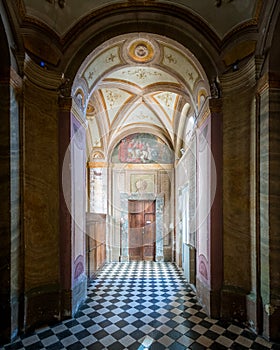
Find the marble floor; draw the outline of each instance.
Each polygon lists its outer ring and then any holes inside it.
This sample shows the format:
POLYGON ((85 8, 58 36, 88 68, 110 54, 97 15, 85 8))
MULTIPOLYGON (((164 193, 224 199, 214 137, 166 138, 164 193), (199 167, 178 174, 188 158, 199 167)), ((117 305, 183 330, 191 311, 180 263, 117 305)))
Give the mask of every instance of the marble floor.
POLYGON ((3 349, 26 349, 30 350, 45 349, 51 350, 65 349, 72 350, 87 349, 91 350, 106 349, 116 350, 121 349, 170 349, 174 350, 189 349, 195 350, 208 349, 260 349, 280 349, 280 345, 270 343, 253 333, 244 326, 235 322, 230 323, 208 318, 198 303, 194 292, 185 279, 180 269, 171 263, 138 262, 106 264, 89 286, 88 295, 86 302, 74 318, 46 328, 40 329, 33 333, 23 336, 12 344, 5 345, 3 349))

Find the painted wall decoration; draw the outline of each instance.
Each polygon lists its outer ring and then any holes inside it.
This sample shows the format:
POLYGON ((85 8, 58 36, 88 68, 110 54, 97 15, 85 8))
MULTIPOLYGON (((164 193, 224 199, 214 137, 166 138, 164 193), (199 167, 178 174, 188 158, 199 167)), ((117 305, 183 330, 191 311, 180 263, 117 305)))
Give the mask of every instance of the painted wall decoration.
POLYGON ((115 148, 112 155, 112 163, 151 163, 170 164, 174 162, 174 155, 171 149, 159 138, 154 135, 145 133, 136 133, 123 138, 115 148))
POLYGON ((147 193, 154 193, 155 189, 155 182, 154 175, 152 174, 131 174, 130 179, 130 184, 131 192, 135 192, 142 193, 146 192, 147 193))

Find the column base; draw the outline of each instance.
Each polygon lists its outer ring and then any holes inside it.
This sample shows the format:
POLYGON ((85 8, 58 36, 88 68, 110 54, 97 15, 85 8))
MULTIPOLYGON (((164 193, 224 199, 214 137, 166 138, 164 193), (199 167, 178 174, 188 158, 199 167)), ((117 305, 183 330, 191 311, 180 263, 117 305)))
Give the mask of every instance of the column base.
POLYGON ((243 290, 232 286, 228 286, 222 290, 221 295, 221 318, 231 321, 232 320, 237 320, 240 322, 245 322, 247 319, 247 311, 246 307, 247 297, 247 293, 243 290))
POLYGON ((197 296, 200 302, 208 316, 212 318, 219 318, 220 316, 221 299, 220 290, 210 290, 210 288, 205 284, 197 278, 196 281, 196 286, 197 296))
POLYGON ((164 261, 164 257, 162 256, 156 256, 155 261, 158 262, 163 262, 164 261))
POLYGON ((60 320, 60 297, 59 286, 55 285, 45 285, 33 289, 25 293, 25 316, 24 331, 34 330, 36 328, 43 325, 52 323, 60 320))
POLYGON ((74 317, 74 316, 83 302, 85 301, 87 294, 87 279, 86 275, 83 275, 79 277, 79 280, 75 285, 72 292, 72 317, 74 317))
POLYGON ((119 259, 120 262, 129 262, 129 256, 120 256, 119 259))
POLYGON ((271 304, 266 304, 263 309, 263 335, 267 340, 271 341, 280 342, 280 325, 279 321, 280 319, 280 306, 275 305, 271 304))

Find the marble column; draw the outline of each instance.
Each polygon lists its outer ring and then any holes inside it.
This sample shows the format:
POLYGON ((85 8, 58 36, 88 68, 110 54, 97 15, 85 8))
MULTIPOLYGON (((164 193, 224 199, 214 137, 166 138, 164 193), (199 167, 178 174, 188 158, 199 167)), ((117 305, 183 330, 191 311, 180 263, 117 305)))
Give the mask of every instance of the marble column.
POLYGON ((61 300, 61 312, 62 318, 72 316, 72 286, 71 282, 72 270, 72 259, 71 246, 72 242, 71 233, 72 229, 71 220, 71 215, 69 209, 69 203, 71 203, 71 156, 68 148, 71 137, 71 118, 72 98, 67 95, 65 96, 61 95, 59 98, 59 212, 60 216, 59 221, 59 227, 60 237, 59 241, 60 245, 60 266, 61 300), (63 166, 69 163, 69 166, 63 166))
POLYGON ((279 120, 280 108, 280 75, 272 74, 267 74, 260 80, 258 89, 260 110, 259 131, 260 135, 259 146, 259 153, 260 157, 259 168, 260 196, 260 287, 263 309, 263 334, 267 339, 276 340, 280 340, 280 277, 279 273, 280 259, 280 241, 279 237, 280 217, 279 213, 280 193, 280 131, 280 124, 279 120))
POLYGON ((57 90, 61 83, 61 74, 42 68, 26 56, 24 67, 25 78, 23 87, 24 95, 23 106, 23 191, 22 195, 23 207, 23 230, 25 251, 24 258, 24 321, 24 331, 39 325, 58 320, 60 316, 60 270, 59 247, 60 240, 59 235, 59 166, 58 143, 58 95, 57 90))
POLYGON ((223 99, 223 251, 223 262, 224 266, 223 287, 221 295, 221 317, 228 319, 238 319, 244 322, 247 318, 247 297, 252 291, 252 275, 255 273, 252 268, 252 258, 256 258, 256 252, 252 253, 252 238, 255 234, 254 222, 252 218, 255 209, 252 204, 251 186, 254 169, 251 165, 255 150, 254 137, 252 140, 252 121, 255 117, 256 64, 253 58, 237 71, 224 74, 220 79, 223 99))
POLYGON ((163 222, 164 200, 164 196, 157 196, 156 199, 156 249, 156 253, 155 260, 158 262, 164 261, 163 242, 163 235, 164 231, 163 222))
POLYGON ((122 193, 120 194, 121 206, 120 229, 120 260, 121 262, 125 262, 129 261, 129 253, 128 232, 128 201, 129 197, 128 193, 122 193))
MULTIPOLYGON (((255 131, 254 126, 255 114, 256 63, 254 57, 236 72, 230 72, 221 77, 221 83, 223 99, 223 247, 224 251, 223 260, 224 266, 223 287, 221 295, 221 316, 227 319, 238 319, 245 322, 248 317, 248 308, 255 309, 254 305, 250 306, 256 285, 254 277, 256 273, 255 259, 257 254, 255 244, 255 182, 255 131)), ((249 313, 254 314, 253 309, 249 313)))
POLYGON ((20 295, 22 292, 22 270, 21 247, 20 224, 20 133, 20 114, 19 107, 21 98, 22 86, 22 80, 12 68, 7 69, 4 75, 2 70, 4 63, 3 61, 0 70, 0 85, 1 103, 0 112, 1 116, 0 135, 0 178, 1 176, 0 189, 1 196, 0 205, 1 218, 0 229, 0 238, 1 242, 0 263, 1 268, 0 281, 0 312, 1 316, 0 329, 0 342, 6 342, 10 341, 16 337, 21 326, 20 309, 22 306, 20 302, 20 295))

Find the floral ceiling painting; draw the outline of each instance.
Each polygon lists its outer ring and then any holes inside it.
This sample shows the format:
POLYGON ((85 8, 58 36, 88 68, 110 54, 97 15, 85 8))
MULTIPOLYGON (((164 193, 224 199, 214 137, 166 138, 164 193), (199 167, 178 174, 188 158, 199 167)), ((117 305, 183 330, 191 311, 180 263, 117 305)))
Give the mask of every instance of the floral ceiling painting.
POLYGON ((112 163, 151 163, 170 164, 174 162, 174 156, 172 150, 159 138, 154 135, 145 133, 136 133, 126 137, 121 140, 115 148, 112 155, 112 163))

